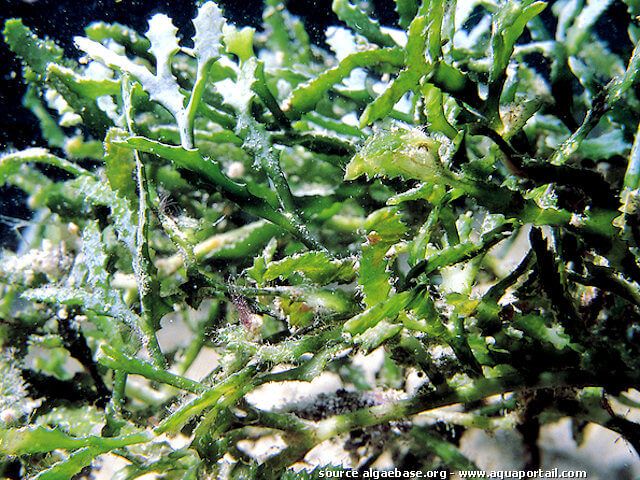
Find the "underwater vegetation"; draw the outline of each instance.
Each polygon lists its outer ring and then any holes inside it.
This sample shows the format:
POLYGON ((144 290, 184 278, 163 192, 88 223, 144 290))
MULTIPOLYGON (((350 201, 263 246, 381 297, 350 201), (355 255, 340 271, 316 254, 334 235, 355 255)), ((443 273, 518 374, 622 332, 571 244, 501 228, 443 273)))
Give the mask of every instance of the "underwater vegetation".
POLYGON ((517 429, 527 449, 526 469, 540 465, 538 438, 541 426, 569 416, 577 443, 590 423, 610 429, 640 452, 640 428, 624 413, 639 406, 628 391, 640 385, 640 103, 639 72, 640 3, 630 0, 616 27, 628 30, 628 44, 611 45, 597 35, 597 25, 612 1, 516 1, 394 0, 399 24, 381 27, 365 4, 333 0, 333 9, 343 24, 327 30, 327 49, 312 44, 302 22, 276 0, 266 0, 261 31, 230 24, 214 1, 202 2, 193 21, 195 36, 181 41, 169 16, 154 14, 144 35, 120 24, 93 23, 75 40, 78 56, 70 59, 52 40, 40 38, 17 18, 4 23, 4 39, 23 65, 22 78, 29 88, 22 102, 39 122, 46 145, 1 154, 0 182, 25 191, 32 216, 17 252, 5 250, 0 261, 0 469, 10 478, 66 479, 104 463, 107 454, 125 463, 115 478, 132 479, 152 472, 165 479, 216 478, 317 478, 310 452, 338 444, 349 453, 352 465, 367 468, 386 455, 398 469, 458 471, 478 468, 458 448, 466 429, 517 429), (299 400, 282 395, 275 406, 263 406, 265 396, 326 376, 339 379, 342 388, 299 400))

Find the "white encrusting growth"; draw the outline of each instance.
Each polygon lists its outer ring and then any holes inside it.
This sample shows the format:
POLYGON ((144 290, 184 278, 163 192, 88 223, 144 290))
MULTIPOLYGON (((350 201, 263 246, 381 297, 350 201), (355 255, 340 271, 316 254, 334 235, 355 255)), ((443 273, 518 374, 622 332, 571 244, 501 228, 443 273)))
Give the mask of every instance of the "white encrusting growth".
POLYGON ((151 83, 148 87, 143 84, 143 88, 148 88, 151 98, 165 106, 175 116, 183 109, 184 97, 180 92, 178 83, 171 70, 171 61, 180 48, 177 37, 177 30, 169 17, 163 14, 156 14, 149 21, 149 29, 146 35, 151 43, 150 51, 156 59, 156 75, 152 77, 151 83))
POLYGON ((21 255, 17 255, 6 251, 2 256, 2 261, 0 265, 0 275, 10 280, 15 283, 30 286, 36 283, 39 275, 45 275, 49 281, 56 281, 65 275, 71 267, 73 259, 69 256, 64 243, 54 243, 49 240, 43 240, 42 245, 40 249, 32 249, 28 253, 21 255))
POLYGON ((220 55, 221 46, 221 42, 225 20, 219 7, 213 2, 207 2, 199 9, 196 17, 193 22, 195 28, 194 43, 194 52, 198 61, 199 70, 211 64, 211 62, 218 59, 220 55))
POLYGON ((194 86, 187 107, 180 113, 185 117, 177 122, 182 135, 184 148, 193 148, 193 135, 195 116, 205 88, 211 66, 220 57, 221 43, 224 27, 226 22, 219 7, 213 2, 206 2, 198 11, 197 15, 193 22, 195 30, 193 51, 196 57, 198 66, 194 86), (183 128, 185 129, 184 133, 190 146, 184 145, 183 128))
POLYGON ((148 68, 132 61, 125 55, 117 52, 100 43, 84 37, 75 37, 74 40, 77 47, 93 59, 113 69, 129 74, 138 80, 151 99, 166 108, 175 118, 180 135, 182 148, 194 149, 193 130, 193 122, 196 110, 200 101, 210 66, 220 56, 222 32, 225 21, 219 8, 214 2, 206 2, 198 11, 198 15, 193 21, 196 32, 193 51, 198 62, 198 72, 193 91, 189 99, 189 104, 185 107, 186 97, 180 90, 176 77, 172 73, 171 64, 174 57, 180 49, 176 28, 169 17, 163 14, 156 14, 149 21, 149 28, 146 35, 151 44, 150 51, 156 59, 156 74, 152 73, 148 68))

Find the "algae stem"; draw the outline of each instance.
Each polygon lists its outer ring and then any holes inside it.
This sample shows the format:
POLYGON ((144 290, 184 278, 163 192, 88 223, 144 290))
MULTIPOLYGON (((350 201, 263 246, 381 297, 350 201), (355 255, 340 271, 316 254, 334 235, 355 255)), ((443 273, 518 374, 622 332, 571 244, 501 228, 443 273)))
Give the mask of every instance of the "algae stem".
MULTIPOLYGON (((158 311, 159 301, 159 286, 157 278, 157 271, 151 259, 149 249, 149 230, 148 185, 144 165, 137 150, 133 149, 133 154, 135 162, 135 171, 138 194, 138 223, 136 231, 135 251, 133 261, 133 269, 135 274, 140 300, 141 313, 143 320, 142 329, 146 337, 146 345, 155 364, 162 369, 166 367, 166 360, 159 346, 156 333, 162 314, 158 311)), ((122 94, 127 125, 130 134, 134 134, 133 106, 131 101, 132 89, 129 77, 125 74, 122 86, 122 94)))

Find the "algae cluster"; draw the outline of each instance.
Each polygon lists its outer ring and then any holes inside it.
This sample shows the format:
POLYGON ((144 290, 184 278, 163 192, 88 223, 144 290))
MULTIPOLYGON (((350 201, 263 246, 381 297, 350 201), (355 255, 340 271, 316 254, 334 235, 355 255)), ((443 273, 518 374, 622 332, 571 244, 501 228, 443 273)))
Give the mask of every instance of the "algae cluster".
POLYGON ((327 440, 346 448, 353 465, 365 468, 386 457, 399 469, 458 471, 478 468, 457 448, 465 429, 516 428, 528 449, 527 468, 538 468, 540 426, 570 416, 577 442, 590 422, 615 431, 638 451, 640 430, 623 413, 638 406, 627 392, 640 382, 640 286, 639 247, 640 118, 638 1, 627 0, 628 15, 614 20, 628 29, 628 44, 610 46, 596 31, 612 1, 493 1, 395 0, 398 25, 380 26, 367 4, 333 0, 333 10, 344 24, 327 30, 327 49, 311 44, 302 22, 276 0, 266 0, 263 31, 230 24, 213 1, 198 6, 193 39, 181 41, 169 16, 154 14, 144 36, 120 24, 92 23, 76 41, 78 57, 68 59, 53 41, 39 38, 17 18, 6 22, 3 37, 24 65, 22 77, 29 88, 23 101, 40 123, 47 145, 1 154, 0 180, 25 191, 34 217, 18 252, 4 251, 0 263, 0 373, 0 466, 7 475, 44 479, 69 478, 115 456, 127 462, 117 477, 131 479, 153 472, 161 478, 317 478, 309 452, 327 440), (343 388, 297 403, 284 400, 275 408, 262 407, 256 397, 322 376, 338 379, 343 388), (172 343, 161 337, 175 323, 183 335, 172 343), (193 377, 195 360, 209 366, 204 377, 193 377), (273 445, 266 455, 259 452, 260 441, 273 445), (457 404, 455 412, 436 409, 457 404))

